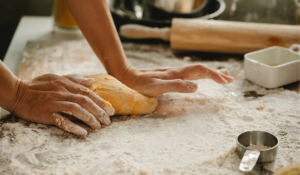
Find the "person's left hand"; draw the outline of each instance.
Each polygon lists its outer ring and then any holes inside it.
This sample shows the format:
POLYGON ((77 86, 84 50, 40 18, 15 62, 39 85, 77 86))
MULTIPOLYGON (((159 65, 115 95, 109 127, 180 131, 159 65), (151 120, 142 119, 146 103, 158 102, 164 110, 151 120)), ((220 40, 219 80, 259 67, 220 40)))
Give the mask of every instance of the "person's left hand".
POLYGON ((6 109, 15 115, 23 119, 30 121, 44 124, 55 125, 67 131, 82 137, 87 136, 87 130, 72 122, 71 120, 75 119, 83 121, 93 129, 95 130, 99 129, 102 125, 109 125, 111 122, 109 116, 113 115, 115 111, 111 104, 100 97, 87 87, 91 86, 96 81, 91 78, 84 78, 81 76, 76 74, 61 76, 50 74, 45 74, 28 81, 20 81, 17 92, 15 96, 14 104, 6 109))
POLYGON ((226 69, 214 70, 202 64, 198 64, 182 67, 167 68, 155 69, 137 69, 131 66, 130 65, 122 75, 117 77, 120 81, 129 87, 147 96, 158 96, 168 92, 172 92, 191 93, 197 91, 197 84, 186 80, 191 80, 204 79, 208 78, 213 80, 218 83, 223 84, 229 83, 233 81, 233 77, 228 76, 228 72, 226 69))

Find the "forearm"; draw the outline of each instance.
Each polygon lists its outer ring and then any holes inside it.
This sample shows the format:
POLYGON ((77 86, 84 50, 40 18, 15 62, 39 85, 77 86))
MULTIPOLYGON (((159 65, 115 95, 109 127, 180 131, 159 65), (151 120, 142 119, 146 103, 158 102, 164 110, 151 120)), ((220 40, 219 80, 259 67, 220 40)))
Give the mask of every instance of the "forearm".
POLYGON ((109 74, 117 78, 123 74, 127 69, 130 65, 126 58, 111 16, 106 0, 64 0, 66 5, 72 14, 77 23, 85 37, 96 54, 101 61, 104 66, 109 74))
POLYGON ((0 106, 7 110, 11 111, 13 106, 16 99, 16 96, 19 84, 20 83, 17 77, 6 67, 2 61, 0 61, 0 106))

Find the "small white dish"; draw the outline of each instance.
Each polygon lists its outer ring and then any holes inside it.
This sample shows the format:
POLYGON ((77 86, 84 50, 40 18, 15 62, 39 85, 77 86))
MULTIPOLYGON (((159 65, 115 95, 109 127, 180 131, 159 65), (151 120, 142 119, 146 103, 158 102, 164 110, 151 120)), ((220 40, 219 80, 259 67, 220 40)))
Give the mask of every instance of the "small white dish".
POLYGON ((245 75, 247 79, 257 84, 267 88, 274 88, 278 87, 295 82, 300 80, 300 45, 294 43, 290 48, 286 48, 277 46, 275 46, 245 54, 244 58, 245 75))

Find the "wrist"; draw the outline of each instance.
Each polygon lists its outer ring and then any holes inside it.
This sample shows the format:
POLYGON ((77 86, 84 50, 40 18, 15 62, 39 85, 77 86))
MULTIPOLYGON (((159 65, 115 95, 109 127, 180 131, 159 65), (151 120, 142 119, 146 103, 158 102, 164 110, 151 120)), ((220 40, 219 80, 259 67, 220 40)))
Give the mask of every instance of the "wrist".
POLYGON ((1 82, 0 91, 0 105, 2 108, 8 110, 9 112, 14 103, 15 97, 20 81, 18 78, 11 73, 10 72, 7 74, 2 74, 5 76, 3 77, 0 76, 0 78, 3 83, 3 85, 1 82))
POLYGON ((17 88, 13 91, 15 92, 13 98, 12 96, 12 101, 11 105, 6 109, 13 114, 15 114, 15 113, 19 107, 24 96, 28 86, 28 82, 26 81, 24 81, 20 79, 18 79, 17 84, 15 88, 17 88))
POLYGON ((114 77, 116 78, 121 82, 130 88, 134 88, 135 83, 137 80, 139 72, 139 70, 131 65, 127 65, 129 66, 117 75, 114 77))
POLYGON ((128 77, 135 68, 129 63, 127 63, 123 65, 121 67, 121 64, 118 68, 111 71, 109 70, 107 70, 108 74, 114 77, 120 81, 122 82, 126 79, 128 78, 128 77))

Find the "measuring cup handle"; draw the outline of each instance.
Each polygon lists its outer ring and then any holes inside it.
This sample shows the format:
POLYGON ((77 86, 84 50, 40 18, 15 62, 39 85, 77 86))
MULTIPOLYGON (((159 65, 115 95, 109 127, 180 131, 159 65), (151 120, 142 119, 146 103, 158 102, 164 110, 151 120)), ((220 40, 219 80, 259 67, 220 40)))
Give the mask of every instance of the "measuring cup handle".
POLYGON ((254 167, 259 157, 260 153, 260 151, 256 150, 247 150, 244 154, 239 167, 240 171, 244 172, 248 172, 252 171, 252 170, 254 167))
POLYGON ((294 44, 288 49, 291 50, 293 52, 295 52, 299 54, 300 54, 300 45, 296 44, 294 44))

